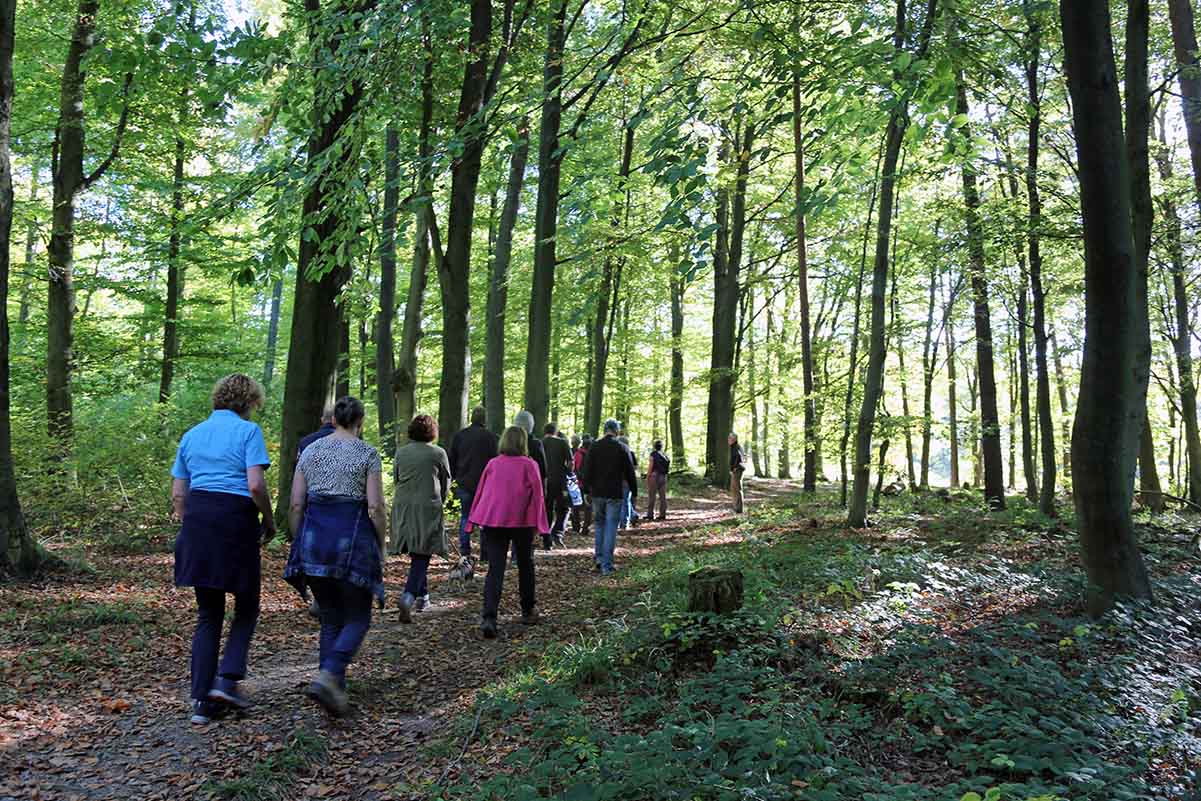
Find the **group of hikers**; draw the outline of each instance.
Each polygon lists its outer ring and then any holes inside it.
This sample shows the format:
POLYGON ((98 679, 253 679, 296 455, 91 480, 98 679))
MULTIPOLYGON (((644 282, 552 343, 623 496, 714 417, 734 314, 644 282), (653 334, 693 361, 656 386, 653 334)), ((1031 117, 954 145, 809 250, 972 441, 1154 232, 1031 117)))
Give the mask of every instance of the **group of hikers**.
MULTIPOLYGON (((305 693, 337 717, 347 713, 346 671, 371 625, 373 603, 384 608, 383 554, 408 555, 409 569, 397 611, 404 624, 429 605, 428 572, 432 556, 450 556, 444 517, 451 490, 459 505, 459 571, 473 571, 472 534, 478 530, 479 558, 488 563, 479 630, 484 638, 495 638, 504 576, 510 554, 517 564, 522 625, 537 624, 534 565, 535 534, 540 534, 542 549, 564 546, 568 525, 573 535, 593 533, 595 571, 604 577, 613 574, 618 531, 637 525, 638 461, 617 420, 606 420, 601 438, 572 436, 570 444, 554 423, 546 424, 542 438, 533 437, 534 417, 524 410, 500 436, 486 427, 484 408, 473 409, 470 426, 454 434, 448 453, 437 445, 438 425, 430 415, 418 415, 407 426, 407 441, 394 456, 392 509, 389 521, 379 452, 361 438, 366 409, 360 400, 347 396, 325 411, 320 429, 300 441, 287 516, 293 538, 283 577, 306 598, 310 595, 320 623, 318 673, 305 693)), ((175 547, 175 585, 194 588, 198 612, 191 657, 191 721, 199 726, 250 703, 240 689, 259 612, 261 573, 260 546, 276 536, 271 498, 264 475, 270 461, 261 428, 249 418, 264 402, 263 388, 251 377, 236 373, 220 379, 212 392, 212 415, 183 434, 172 470, 173 515, 181 524, 175 547), (222 654, 220 645, 227 593, 234 595, 234 614, 222 654)), ((646 469, 647 519, 665 520, 670 461, 655 440, 646 469)), ((741 511, 744 462, 736 437, 731 434, 731 491, 736 511, 741 511)))

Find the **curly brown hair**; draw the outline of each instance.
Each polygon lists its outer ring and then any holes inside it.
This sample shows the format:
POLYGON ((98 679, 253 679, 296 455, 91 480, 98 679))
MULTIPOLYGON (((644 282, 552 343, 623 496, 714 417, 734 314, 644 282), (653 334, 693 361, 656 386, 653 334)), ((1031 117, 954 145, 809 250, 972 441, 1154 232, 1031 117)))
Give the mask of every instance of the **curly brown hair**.
POLYGON ((410 441, 423 442, 432 442, 436 440, 438 436, 438 427, 436 421, 429 415, 422 414, 414 417, 407 429, 407 434, 410 441))
POLYGON ((235 373, 226 376, 217 381, 212 392, 212 406, 214 410, 231 410, 244 417, 252 410, 262 408, 264 401, 264 392, 262 386, 254 379, 244 374, 235 373))

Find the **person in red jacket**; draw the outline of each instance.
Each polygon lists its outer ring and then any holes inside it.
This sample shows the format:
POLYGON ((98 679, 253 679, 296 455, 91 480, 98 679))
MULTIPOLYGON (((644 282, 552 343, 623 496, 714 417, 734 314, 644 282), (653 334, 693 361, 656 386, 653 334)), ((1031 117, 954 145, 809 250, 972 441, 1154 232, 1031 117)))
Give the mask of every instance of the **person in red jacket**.
POLYGON ((517 563, 523 625, 537 624, 533 546, 535 532, 546 534, 550 531, 546 511, 542 480, 537 464, 528 455, 528 435, 523 427, 514 426, 507 429, 501 439, 498 456, 488 462, 480 479, 469 517, 469 526, 482 526, 485 534, 483 540, 489 566, 485 582, 480 634, 489 639, 497 637, 497 616, 509 550, 512 545, 517 563))

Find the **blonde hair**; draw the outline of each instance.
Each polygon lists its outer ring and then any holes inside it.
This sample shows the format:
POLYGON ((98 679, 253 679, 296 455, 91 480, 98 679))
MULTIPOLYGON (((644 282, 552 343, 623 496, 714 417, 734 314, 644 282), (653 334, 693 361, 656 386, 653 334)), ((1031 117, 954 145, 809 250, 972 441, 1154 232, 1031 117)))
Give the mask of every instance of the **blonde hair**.
POLYGON ((517 426, 507 428, 501 438, 499 445, 499 453, 504 455, 517 456, 528 456, 528 435, 524 428, 517 426))
POLYGON ((252 409, 261 408, 264 402, 264 392, 262 386, 254 379, 244 374, 235 373, 226 376, 217 381, 212 391, 212 405, 214 410, 231 410, 244 417, 252 409))

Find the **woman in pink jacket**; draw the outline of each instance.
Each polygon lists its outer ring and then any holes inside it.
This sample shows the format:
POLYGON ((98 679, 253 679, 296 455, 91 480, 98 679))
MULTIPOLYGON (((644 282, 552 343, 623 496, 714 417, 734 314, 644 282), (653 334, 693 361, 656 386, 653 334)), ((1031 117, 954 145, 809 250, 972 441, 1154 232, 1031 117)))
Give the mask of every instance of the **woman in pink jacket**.
POLYGON ((482 636, 489 639, 497 637, 497 615, 510 546, 516 552, 523 625, 531 625, 539 622, 535 606, 535 582, 533 558, 534 533, 549 534, 541 476, 535 461, 528 456, 528 435, 523 428, 515 426, 507 429, 500 440, 499 455, 488 462, 480 479, 469 516, 469 526, 483 526, 485 536, 481 538, 489 566, 485 582, 481 629, 482 636))

